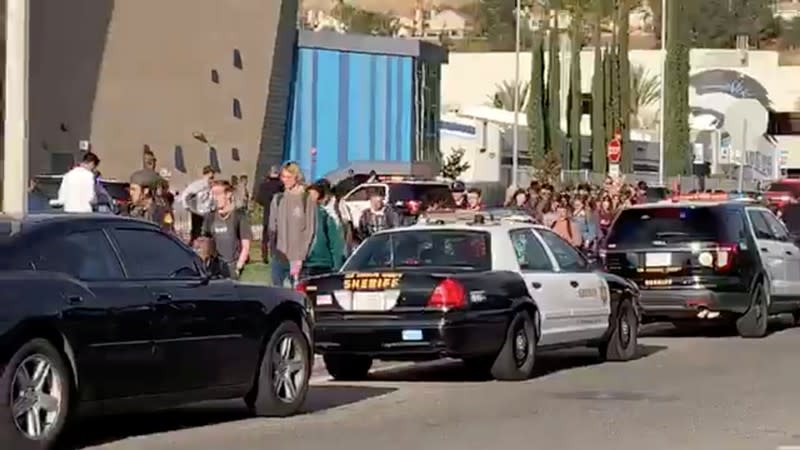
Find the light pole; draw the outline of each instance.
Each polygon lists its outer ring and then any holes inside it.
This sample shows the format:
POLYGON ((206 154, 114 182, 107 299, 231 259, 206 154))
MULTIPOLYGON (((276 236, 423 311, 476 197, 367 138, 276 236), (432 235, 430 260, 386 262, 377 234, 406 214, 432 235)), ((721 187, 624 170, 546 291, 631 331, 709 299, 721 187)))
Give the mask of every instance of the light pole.
POLYGON ((667 0, 661 0, 661 83, 659 131, 660 132, 659 153, 659 168, 658 177, 660 186, 664 186, 665 182, 665 166, 664 162, 665 150, 664 146, 665 142, 665 104, 666 72, 666 55, 667 57, 666 43, 667 33, 666 35, 667 0))
POLYGON ((29 24, 29 0, 7 0, 6 23, 5 107, 3 175, 3 211, 7 213, 27 213, 27 193, 29 170, 28 102, 29 24))
POLYGON ((518 128, 520 108, 520 51, 521 29, 521 0, 516 0, 515 13, 515 77, 513 97, 514 109, 513 147, 512 152, 512 186, 517 187, 518 183, 519 149, 519 132, 518 128))

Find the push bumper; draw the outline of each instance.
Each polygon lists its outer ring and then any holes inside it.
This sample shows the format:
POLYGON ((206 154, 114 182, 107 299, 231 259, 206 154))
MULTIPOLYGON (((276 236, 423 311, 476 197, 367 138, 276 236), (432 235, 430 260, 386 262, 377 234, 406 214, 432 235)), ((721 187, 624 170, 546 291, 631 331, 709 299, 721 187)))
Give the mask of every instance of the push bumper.
POLYGON ((649 322, 661 320, 679 320, 713 318, 723 315, 738 315, 746 312, 750 303, 750 295, 745 292, 717 292, 706 289, 683 289, 677 290, 641 290, 639 298, 644 321, 649 322))
POLYGON ((493 354, 498 351, 504 340, 507 321, 505 317, 497 317, 492 319, 474 320, 465 318, 454 320, 439 318, 397 320, 367 319, 330 319, 318 318, 314 331, 315 346, 317 353, 359 355, 386 360, 430 360, 445 357, 457 358, 493 354))

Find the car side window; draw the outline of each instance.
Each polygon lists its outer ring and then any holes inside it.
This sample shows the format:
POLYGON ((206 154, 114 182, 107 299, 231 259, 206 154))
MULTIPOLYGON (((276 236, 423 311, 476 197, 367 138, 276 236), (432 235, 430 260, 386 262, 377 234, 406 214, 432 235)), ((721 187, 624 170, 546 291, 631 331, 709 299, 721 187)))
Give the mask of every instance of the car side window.
POLYGON ((521 271, 552 271, 553 267, 549 257, 544 247, 539 241, 530 229, 523 229, 521 230, 514 230, 510 232, 510 237, 515 253, 521 271))
POLYGON ((118 247, 129 278, 136 279, 193 279, 201 276, 196 266, 194 255, 171 238, 155 230, 137 229, 123 229, 114 229, 112 233, 118 247))
POLYGON ((45 240, 33 250, 33 264, 37 270, 50 271, 64 273, 85 281, 124 280, 124 275, 118 259, 105 234, 99 230, 87 231, 74 232, 63 236, 54 236, 45 240))
POLYGON ((785 227, 771 212, 767 211, 761 211, 761 215, 762 215, 767 225, 770 229, 772 234, 776 239, 781 241, 785 241, 789 240, 789 234, 785 227))
POLYGON ((778 238, 773 234, 771 229, 766 221, 765 217, 757 210, 748 210, 748 216, 752 225, 756 239, 769 240, 774 240, 778 238))
POLYGON ((548 230, 538 230, 539 233, 546 245, 549 247, 562 271, 584 271, 589 268, 589 264, 585 257, 575 248, 555 233, 548 230))

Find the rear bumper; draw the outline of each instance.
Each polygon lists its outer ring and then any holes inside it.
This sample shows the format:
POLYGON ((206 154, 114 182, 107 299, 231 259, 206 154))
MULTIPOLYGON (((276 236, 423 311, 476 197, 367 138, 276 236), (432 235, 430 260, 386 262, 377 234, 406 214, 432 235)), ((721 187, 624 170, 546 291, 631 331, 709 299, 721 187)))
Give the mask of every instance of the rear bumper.
POLYGON ((639 297, 644 321, 698 319, 698 313, 702 310, 715 311, 724 314, 742 314, 746 312, 750 303, 750 295, 746 292, 717 292, 706 289, 667 289, 642 290, 639 297))
POLYGON ((457 320, 450 320, 446 318, 404 319, 342 319, 338 318, 327 320, 323 317, 318 318, 314 331, 315 348, 317 353, 328 354, 357 354, 385 360, 428 360, 446 357, 458 358, 493 354, 497 352, 504 341, 507 324, 507 315, 498 315, 488 319, 461 318, 457 320))

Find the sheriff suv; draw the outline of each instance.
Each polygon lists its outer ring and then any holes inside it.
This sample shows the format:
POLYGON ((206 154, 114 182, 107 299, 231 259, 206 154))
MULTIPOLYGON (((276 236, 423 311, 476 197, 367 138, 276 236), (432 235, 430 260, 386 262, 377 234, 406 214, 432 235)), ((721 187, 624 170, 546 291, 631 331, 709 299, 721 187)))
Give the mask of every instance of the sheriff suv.
POLYGON ((800 250, 783 224, 768 209, 753 202, 727 200, 727 196, 699 195, 665 203, 637 205, 622 211, 614 222, 600 254, 607 270, 633 281, 639 285, 644 321, 727 320, 734 323, 741 337, 764 337, 767 332, 767 321, 770 314, 793 313, 796 322, 800 308, 800 250))

